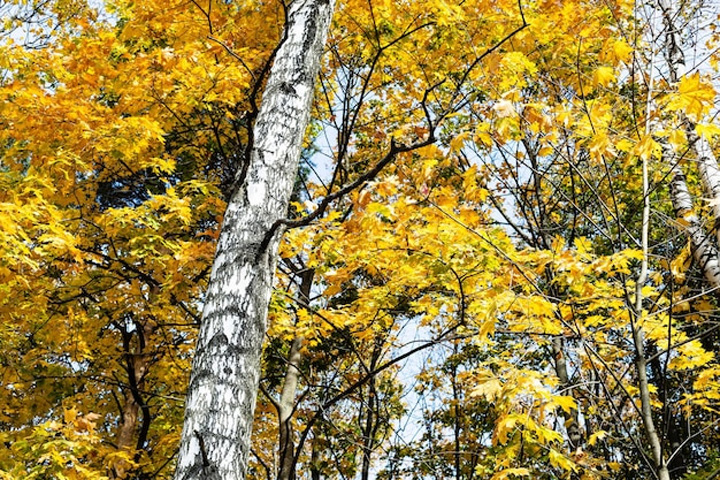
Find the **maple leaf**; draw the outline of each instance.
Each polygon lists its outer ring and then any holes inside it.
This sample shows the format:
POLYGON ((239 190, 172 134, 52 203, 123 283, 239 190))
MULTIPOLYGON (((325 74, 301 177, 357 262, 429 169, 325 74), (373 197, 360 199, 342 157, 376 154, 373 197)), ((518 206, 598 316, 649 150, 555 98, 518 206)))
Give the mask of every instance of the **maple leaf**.
POLYGON ((639 157, 644 160, 648 160, 653 156, 657 156, 660 154, 661 148, 660 144, 650 135, 646 135, 638 142, 632 152, 639 157))
POLYGON ((603 66, 598 68, 597 68, 593 74, 593 84, 596 86, 600 86, 604 87, 608 85, 615 80, 615 73, 612 67, 603 66))
POLYGON ((618 39, 613 42, 612 49, 614 55, 617 61, 626 62, 630 60, 633 50, 633 48, 623 39, 618 39))
POLYGON ((707 112, 713 104, 716 93, 712 84, 704 80, 698 71, 693 74, 682 78, 679 83, 678 92, 669 96, 669 100, 667 106, 669 110, 676 111, 680 110, 695 119, 699 119, 707 112))

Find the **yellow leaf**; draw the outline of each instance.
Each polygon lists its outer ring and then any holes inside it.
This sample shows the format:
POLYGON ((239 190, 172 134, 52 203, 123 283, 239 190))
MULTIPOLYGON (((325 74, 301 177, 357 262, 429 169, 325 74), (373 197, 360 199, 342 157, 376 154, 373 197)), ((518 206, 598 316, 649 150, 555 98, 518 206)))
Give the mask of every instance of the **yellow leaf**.
POLYGON ((648 160, 656 153, 659 155, 661 148, 660 144, 653 139, 651 135, 645 135, 640 141, 633 150, 633 153, 639 157, 644 160, 648 160))
POLYGON ((629 60, 632 54, 633 49, 628 43, 621 39, 614 42, 612 49, 614 56, 617 61, 625 62, 629 60))
POLYGON ((553 398, 553 403, 557 404, 561 408, 566 412, 571 412, 576 406, 576 402, 574 398, 570 396, 558 396, 553 398))
POLYGON ((450 152, 457 152, 461 150, 469 136, 470 136, 470 132, 465 131, 458 135, 453 138, 450 142, 450 152))
POLYGON ((684 130, 679 128, 676 128, 671 130, 668 137, 668 141, 675 151, 679 151, 686 143, 686 136, 684 130))
POLYGON ((599 430, 599 431, 592 433, 588 441, 589 446, 593 446, 598 442, 596 441, 601 440, 607 436, 608 432, 603 430, 599 430))
POLYGON ((576 464, 567 457, 561 453, 553 449, 550 448, 548 458, 551 465, 561 468, 565 470, 576 470, 576 464))
POLYGON ((678 356, 672 359, 669 364, 669 368, 676 370, 683 370, 700 367, 708 363, 713 360, 714 354, 705 350, 700 342, 696 340, 694 340, 681 346, 677 350, 678 356))
POLYGON ((706 123, 700 123, 695 126, 695 130, 698 135, 708 140, 711 140, 713 136, 720 134, 720 127, 714 124, 706 123))
POLYGON ((467 194, 477 189, 477 184, 476 180, 477 174, 477 166, 473 166, 462 174, 463 182, 463 191, 467 194))
POLYGON ((593 75, 593 85, 597 87, 598 86, 607 86, 615 80, 616 78, 614 71, 612 67, 603 66, 596 69, 593 75))
POLYGON ((515 430, 518 420, 517 415, 511 414, 503 417, 497 421, 496 426, 496 437, 501 445, 507 442, 509 434, 515 430))
POLYGON ((606 154, 610 155, 614 155, 614 150, 611 142, 605 131, 598 131, 594 136, 590 142, 588 146, 589 151, 593 157, 599 160, 606 154))
POLYGON ((614 145, 617 150, 621 152, 628 152, 632 150, 633 144, 632 142, 625 138, 616 141, 614 145))
POLYGON ((707 112, 713 106, 715 95, 715 91, 711 83, 704 81, 698 71, 694 74, 689 76, 683 77, 680 81, 677 93, 670 96, 667 108, 673 111, 683 111, 688 115, 697 119, 707 112))
POLYGON ((78 412, 75 408, 71 408, 64 411, 64 419, 65 423, 70 423, 74 422, 77 417, 78 412))
POLYGON ((554 152, 555 149, 552 146, 546 145, 542 147, 541 147, 539 151, 538 152, 538 156, 547 156, 554 152))
POLYGON ((523 476, 530 476, 531 473, 529 469, 525 468, 508 468, 510 469, 505 469, 495 473, 491 479, 492 480, 504 480, 510 478, 510 476, 516 476, 514 477, 523 476))
POLYGON ((498 394, 502 389, 502 383, 499 378, 491 377, 480 380, 479 386, 474 388, 471 394, 473 396, 480 396, 484 397, 487 401, 492 401, 496 398, 498 394))
POLYGON ((577 251, 581 256, 588 253, 592 251, 592 242, 585 237, 578 237, 573 242, 575 247, 577 251))

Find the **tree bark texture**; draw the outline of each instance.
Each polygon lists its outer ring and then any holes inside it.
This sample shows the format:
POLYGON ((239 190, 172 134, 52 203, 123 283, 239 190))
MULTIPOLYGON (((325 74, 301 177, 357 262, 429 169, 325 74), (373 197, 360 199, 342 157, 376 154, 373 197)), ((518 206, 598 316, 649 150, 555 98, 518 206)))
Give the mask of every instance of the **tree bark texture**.
MULTIPOLYGON (((123 348, 124 368, 128 377, 127 386, 122 391, 125 400, 120 410, 120 421, 118 426, 116 443, 118 450, 135 450, 135 461, 139 460, 147 438, 151 420, 150 408, 146 402, 143 391, 146 377, 150 366, 150 358, 145 351, 146 325, 136 322, 132 332, 128 327, 118 325, 121 331, 123 348)), ((122 459, 116 463, 110 473, 110 479, 125 478, 127 474, 132 468, 132 464, 122 459)))
POLYGON ((695 125, 686 121, 687 129, 687 138, 695 153, 702 182, 712 207, 713 217, 714 223, 712 227, 720 244, 720 230, 718 227, 720 224, 720 167, 717 160, 707 139, 696 134, 694 129, 695 125))
MULTIPOLYGON (((696 156, 701 180, 712 205, 715 235, 720 242, 720 203, 720 167, 708 141, 695 133, 695 125, 686 117, 684 123, 688 142, 696 156)), ((665 31, 665 52, 668 68, 669 78, 672 83, 677 83, 685 72, 685 60, 678 28, 674 25, 677 13, 673 8, 672 3, 667 0, 659 0, 659 5, 663 19, 665 31)), ((717 272, 709 274, 706 271, 706 277, 714 288, 718 288, 718 282, 717 272)), ((717 263, 717 253, 714 261, 717 263)), ((700 263, 703 267, 706 263, 700 263)))
POLYGON ((245 477, 260 370, 260 357, 277 254, 278 239, 277 234, 265 249, 265 239, 278 220, 284 218, 295 177, 304 134, 308 124, 316 77, 334 6, 334 0, 295 0, 288 5, 284 39, 276 54, 264 92, 261 107, 253 129, 255 142, 246 174, 230 201, 225 214, 204 306, 201 325, 188 389, 184 424, 175 476, 176 480, 239 480, 245 477))
MULTIPOLYGON (((720 288, 720 253, 711 236, 707 234, 701 220, 693 211, 693 201, 688 189, 685 176, 674 153, 665 140, 661 140, 664 162, 673 168, 670 186, 672 204, 677 216, 682 218, 686 234, 691 242, 693 257, 702 270, 706 279, 712 288, 716 289, 720 288)), ((720 197, 720 169, 708 142, 695 134, 692 124, 686 118, 685 123, 688 140, 697 156, 701 179, 705 189, 714 205, 713 210, 716 224, 720 216, 720 204, 716 204, 720 197)), ((676 14, 672 4, 667 0, 659 0, 659 5, 665 30, 665 51, 670 81, 676 84, 685 71, 685 59, 681 47, 682 41, 674 21, 676 14)), ((716 232, 719 239, 720 232, 716 232)))
MULTIPOLYGON (((692 197, 689 192, 684 175, 678 164, 674 169, 670 186, 672 203, 677 216, 683 220, 684 230, 690 240, 694 259, 703 272, 706 279, 711 286, 716 289, 720 288, 720 255, 711 236, 706 233, 700 219, 693 211, 692 197)), ((669 162, 675 162, 674 155, 665 154, 663 159, 669 162)))

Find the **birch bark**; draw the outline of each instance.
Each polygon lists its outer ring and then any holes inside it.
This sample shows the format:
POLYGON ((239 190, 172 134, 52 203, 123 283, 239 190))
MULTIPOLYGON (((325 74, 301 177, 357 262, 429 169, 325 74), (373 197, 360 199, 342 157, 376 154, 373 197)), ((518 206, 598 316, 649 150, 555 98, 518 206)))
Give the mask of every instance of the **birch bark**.
POLYGON ((278 241, 277 234, 265 249, 264 240, 277 220, 284 218, 297 169, 304 133, 308 124, 315 80, 334 7, 335 0, 296 0, 288 4, 284 41, 278 50, 264 91, 262 103, 253 131, 255 140, 246 176, 229 202, 225 215, 206 297, 186 402, 185 420, 175 476, 176 480, 239 480, 245 477, 260 369, 261 347, 265 333, 267 312, 276 262, 278 241))
POLYGON ((688 140, 694 148, 703 185, 709 197, 709 200, 712 207, 714 222, 713 228, 719 243, 720 241, 720 201, 720 167, 716 158, 708 141, 703 137, 698 136, 694 131, 694 125, 688 124, 687 135, 688 140))
MULTIPOLYGON (((713 213, 715 234, 720 242, 720 199, 720 167, 708 141, 695 133, 695 124, 686 118, 684 124, 688 142, 696 156, 701 180, 711 202, 713 213)), ((668 0, 660 0, 659 4, 663 18, 665 33, 665 53, 668 67, 669 79, 675 85, 685 73, 685 58, 682 48, 682 41, 679 36, 679 31, 675 23, 677 12, 668 0)), ((711 280, 706 272, 706 276, 714 288, 718 286, 717 279, 711 280)))
MULTIPOLYGON (((663 155, 663 161, 673 169, 670 187, 672 204, 677 216, 683 220, 685 232, 691 243, 694 259, 701 268, 706 279, 713 289, 720 289, 720 253, 712 237, 706 233, 700 218, 693 211, 693 201, 688 189, 685 177, 674 153, 667 143, 661 140, 663 155)), ((708 142, 695 134, 693 124, 686 119, 685 123, 688 140, 696 154, 702 183, 712 202, 716 234, 720 240, 720 232, 717 228, 720 218, 720 168, 708 142)), ((665 43, 664 48, 670 81, 676 84, 685 71, 685 61, 679 32, 674 22, 677 14, 668 0, 658 0, 665 29, 665 43)))
POLYGON ((663 161, 674 165, 670 187, 672 204, 678 218, 682 219, 685 232, 691 243, 693 257, 701 269, 710 286, 715 289, 720 289, 720 254, 711 236, 704 230, 701 220, 693 211, 693 202, 686 183, 685 176, 678 165, 670 147, 663 145, 663 161))

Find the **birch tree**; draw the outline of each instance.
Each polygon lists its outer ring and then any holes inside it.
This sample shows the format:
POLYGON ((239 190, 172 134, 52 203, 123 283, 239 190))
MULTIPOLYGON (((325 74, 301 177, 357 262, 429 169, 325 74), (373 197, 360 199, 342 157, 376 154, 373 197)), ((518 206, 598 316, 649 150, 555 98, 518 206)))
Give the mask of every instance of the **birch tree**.
POLYGON ((259 360, 266 327, 266 319, 276 261, 277 241, 277 221, 284 218, 295 177, 305 131, 309 121, 315 79, 334 6, 334 0, 293 1, 287 8, 285 31, 265 88, 261 107, 253 130, 254 144, 246 171, 240 171, 236 190, 227 206, 207 293, 186 403, 186 412, 175 479, 180 480, 203 479, 244 479, 260 370, 259 360))
MULTIPOLYGON (((663 148, 663 158, 668 166, 672 166, 672 177, 670 182, 672 203, 677 215, 684 220, 685 232, 691 243, 693 255, 710 286, 714 289, 720 288, 720 254, 713 239, 705 230, 700 219, 693 210, 693 201, 688 189, 685 175, 681 166, 682 159, 672 149, 664 139, 659 140, 663 148)), ((701 181, 713 206, 713 214, 716 224, 720 214, 720 170, 716 159, 706 138, 699 136, 695 133, 694 124, 691 120, 684 116, 682 123, 687 136, 690 148, 696 155, 701 181)), ((685 72, 685 59, 682 48, 682 40, 676 24, 677 11, 665 0, 659 0, 658 7, 662 15, 663 33, 662 53, 666 61, 669 82, 675 87, 685 72)), ((716 234, 720 235, 716 225, 716 234)))

